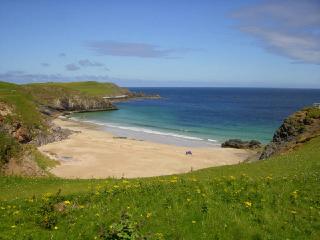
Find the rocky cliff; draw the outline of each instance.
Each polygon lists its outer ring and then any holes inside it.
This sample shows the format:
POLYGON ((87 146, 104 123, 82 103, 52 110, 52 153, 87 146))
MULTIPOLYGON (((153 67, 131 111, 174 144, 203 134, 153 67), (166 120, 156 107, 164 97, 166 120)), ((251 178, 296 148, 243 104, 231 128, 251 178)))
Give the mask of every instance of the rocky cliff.
POLYGON ((320 109, 315 107, 308 107, 297 112, 288 117, 279 128, 275 133, 271 142, 266 146, 261 155, 259 159, 265 159, 276 154, 280 154, 291 150, 297 147, 303 143, 311 139, 320 135, 320 109))
POLYGON ((116 106, 111 103, 111 102, 101 98, 93 97, 88 97, 76 95, 72 96, 65 96, 57 98, 46 104, 46 107, 60 111, 75 112, 101 111, 112 110, 117 110, 116 106))

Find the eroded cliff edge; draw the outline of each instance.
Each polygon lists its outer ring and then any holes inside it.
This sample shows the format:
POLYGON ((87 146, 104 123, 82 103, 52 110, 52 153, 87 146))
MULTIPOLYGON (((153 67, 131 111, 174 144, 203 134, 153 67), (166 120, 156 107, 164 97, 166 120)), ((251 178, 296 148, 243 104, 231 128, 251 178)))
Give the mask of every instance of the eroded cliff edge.
POLYGON ((276 131, 271 142, 265 147, 261 154, 260 159, 265 159, 271 156, 279 154, 290 151, 294 149, 305 142, 320 135, 320 109, 317 107, 308 107, 296 112, 285 119, 281 126, 276 131))

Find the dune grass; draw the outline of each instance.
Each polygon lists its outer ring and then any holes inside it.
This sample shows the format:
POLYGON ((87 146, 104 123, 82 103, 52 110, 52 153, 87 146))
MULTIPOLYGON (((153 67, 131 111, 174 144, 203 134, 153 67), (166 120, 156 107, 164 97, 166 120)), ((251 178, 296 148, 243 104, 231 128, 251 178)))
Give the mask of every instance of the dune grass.
POLYGON ((212 168, 181 175, 143 179, 121 180, 110 179, 96 180, 67 180, 55 178, 34 178, 0 177, 0 239, 146 239, 312 239, 320 239, 320 138, 316 138, 307 143, 296 151, 259 162, 212 168))

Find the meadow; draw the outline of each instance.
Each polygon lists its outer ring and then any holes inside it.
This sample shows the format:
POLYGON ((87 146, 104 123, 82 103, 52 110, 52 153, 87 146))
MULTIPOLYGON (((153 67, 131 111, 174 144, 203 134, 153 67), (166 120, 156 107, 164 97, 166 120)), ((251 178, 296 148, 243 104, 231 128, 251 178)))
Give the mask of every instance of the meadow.
POLYGON ((0 177, 0 239, 320 239, 320 138, 318 137, 289 153, 258 162, 212 168, 179 175, 139 179, 113 179, 69 180, 50 177, 42 178, 0 177))

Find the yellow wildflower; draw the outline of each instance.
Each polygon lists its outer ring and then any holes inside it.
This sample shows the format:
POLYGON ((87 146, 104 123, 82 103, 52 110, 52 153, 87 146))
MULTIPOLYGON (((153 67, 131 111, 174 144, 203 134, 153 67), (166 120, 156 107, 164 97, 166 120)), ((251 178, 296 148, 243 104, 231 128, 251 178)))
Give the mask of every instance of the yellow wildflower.
POLYGON ((190 202, 192 200, 189 198, 187 198, 187 201, 190 202))
POLYGON ((195 224, 197 222, 194 220, 192 220, 192 223, 195 224))
POLYGON ((146 217, 149 218, 151 217, 152 213, 148 212, 150 213, 147 213, 146 217))
POLYGON ((298 190, 296 190, 292 192, 291 195, 295 200, 298 196, 298 190))
POLYGON ((244 205, 248 208, 252 206, 252 202, 248 201, 246 201, 245 200, 244 205))
POLYGON ((53 228, 56 230, 58 230, 58 227, 56 226, 53 228))
POLYGON ((66 205, 70 205, 72 203, 68 200, 65 200, 64 203, 66 205))
POLYGON ((272 180, 272 177, 271 176, 267 176, 266 179, 267 180, 272 180))

